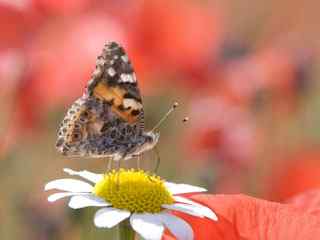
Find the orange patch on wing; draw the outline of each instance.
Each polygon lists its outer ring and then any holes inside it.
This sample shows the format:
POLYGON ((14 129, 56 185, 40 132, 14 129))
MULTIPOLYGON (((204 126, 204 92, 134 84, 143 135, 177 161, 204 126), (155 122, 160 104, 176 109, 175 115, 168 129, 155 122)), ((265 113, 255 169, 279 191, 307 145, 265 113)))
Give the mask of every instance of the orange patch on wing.
MULTIPOLYGON (((106 83, 102 82, 99 82, 93 91, 93 95, 98 98, 102 99, 109 102, 113 101, 111 109, 115 113, 127 122, 132 123, 136 122, 138 120, 138 116, 134 116, 131 114, 132 108, 123 110, 119 110, 118 106, 124 106, 124 96, 126 92, 125 90, 117 86, 113 87, 109 87, 106 83)), ((135 110, 139 110, 141 109, 137 109, 135 110)))

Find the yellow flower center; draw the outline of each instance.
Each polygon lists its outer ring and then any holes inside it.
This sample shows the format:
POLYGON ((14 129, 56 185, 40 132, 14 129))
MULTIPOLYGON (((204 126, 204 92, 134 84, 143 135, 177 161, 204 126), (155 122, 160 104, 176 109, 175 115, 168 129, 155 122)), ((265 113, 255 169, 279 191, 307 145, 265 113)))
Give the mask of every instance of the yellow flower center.
POLYGON ((121 169, 117 171, 113 170, 113 171, 105 174, 104 178, 95 185, 93 193, 99 197, 104 199, 111 204, 115 208, 127 210, 131 212, 142 213, 146 212, 151 213, 156 213, 161 211, 161 204, 173 204, 173 199, 171 194, 164 185, 164 181, 159 176, 151 175, 141 170, 135 170, 133 169, 129 170, 121 169))

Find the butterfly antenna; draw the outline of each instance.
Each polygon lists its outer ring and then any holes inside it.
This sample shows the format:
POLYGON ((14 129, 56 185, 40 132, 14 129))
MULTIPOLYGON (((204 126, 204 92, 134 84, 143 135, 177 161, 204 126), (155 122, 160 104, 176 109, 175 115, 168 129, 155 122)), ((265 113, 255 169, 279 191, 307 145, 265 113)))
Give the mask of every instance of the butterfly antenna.
POLYGON ((179 105, 178 102, 174 102, 172 106, 168 111, 159 121, 152 129, 151 132, 152 132, 156 129, 160 127, 161 125, 168 117, 178 106, 179 105))

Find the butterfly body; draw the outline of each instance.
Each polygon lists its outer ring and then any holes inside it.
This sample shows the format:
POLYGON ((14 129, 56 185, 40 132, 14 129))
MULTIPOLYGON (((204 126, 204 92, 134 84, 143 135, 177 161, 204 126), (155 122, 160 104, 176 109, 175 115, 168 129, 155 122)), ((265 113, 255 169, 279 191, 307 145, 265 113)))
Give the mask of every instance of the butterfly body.
POLYGON ((105 45, 102 54, 98 57, 95 70, 83 96, 74 102, 68 111, 60 126, 56 148, 63 154, 67 156, 110 157, 116 160, 125 159, 129 159, 142 153, 154 147, 158 141, 159 137, 158 133, 144 131, 144 114, 141 96, 138 88, 134 71, 128 58, 122 47, 113 42, 105 45))

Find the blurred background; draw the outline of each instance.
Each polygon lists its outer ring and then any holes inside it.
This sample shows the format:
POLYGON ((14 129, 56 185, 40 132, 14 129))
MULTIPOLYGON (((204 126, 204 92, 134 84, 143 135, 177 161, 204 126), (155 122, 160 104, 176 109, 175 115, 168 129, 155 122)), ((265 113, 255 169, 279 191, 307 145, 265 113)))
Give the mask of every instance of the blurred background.
MULTIPOLYGON (((320 130, 319 61, 320 40, 318 2, 310 0, 254 1, 244 0, 186 1, 74 0, 0 0, 0 7, 0 179, 1 185, 0 206, 0 239, 13 239, 113 239, 114 230, 109 231, 95 228, 92 221, 94 209, 75 211, 68 210, 64 200, 50 205, 46 200, 48 193, 43 192, 44 184, 50 180, 67 176, 62 171, 63 167, 103 172, 106 168, 106 161, 102 159, 69 159, 58 154, 55 149, 57 128, 67 109, 75 99, 81 96, 95 66, 95 61, 105 42, 113 40, 124 46, 135 67, 144 102, 147 128, 151 129, 175 100, 181 105, 161 128, 161 137, 158 147, 162 158, 158 174, 168 180, 205 186, 213 193, 242 193, 284 203, 294 195, 320 186, 320 130), (182 120, 187 115, 191 120, 183 125, 182 120)), ((154 152, 145 154, 143 165, 146 170, 153 170, 155 162, 154 152)))

